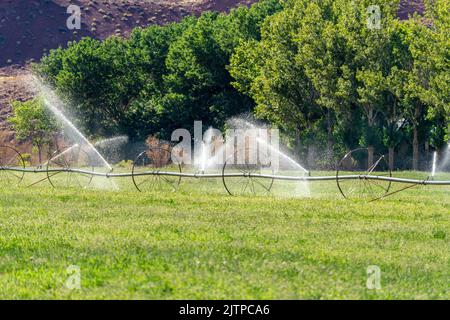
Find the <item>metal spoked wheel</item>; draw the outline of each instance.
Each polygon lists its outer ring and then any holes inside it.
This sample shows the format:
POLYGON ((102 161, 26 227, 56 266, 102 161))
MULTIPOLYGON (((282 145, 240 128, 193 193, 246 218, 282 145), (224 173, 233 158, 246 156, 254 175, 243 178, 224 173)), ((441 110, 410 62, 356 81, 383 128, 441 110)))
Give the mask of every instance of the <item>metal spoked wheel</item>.
POLYGON ((55 188, 71 187, 76 188, 86 188, 92 183, 93 175, 85 173, 72 172, 71 170, 76 169, 93 172, 95 171, 90 155, 79 146, 75 144, 75 146, 70 147, 61 152, 56 151, 51 159, 46 163, 47 178, 51 185, 55 188))
POLYGON ((384 180, 368 179, 368 177, 374 177, 387 178, 392 177, 392 173, 386 160, 385 156, 374 153, 372 161, 369 162, 369 148, 359 148, 348 153, 343 157, 338 166, 336 176, 337 185, 342 196, 347 199, 366 199, 373 200, 378 199, 388 194, 391 187, 392 182, 384 180), (360 179, 347 179, 346 176, 356 176, 360 176, 360 179))
POLYGON ((257 196, 262 196, 270 194, 272 188, 274 183, 274 178, 267 178, 257 177, 260 175, 272 175, 275 173, 270 165, 262 165, 258 158, 257 152, 251 149, 238 149, 233 155, 228 158, 223 167, 222 176, 223 184, 229 195, 243 196, 250 195, 257 196))
POLYGON ((176 191, 180 185, 182 169, 181 164, 177 161, 173 159, 172 152, 170 147, 154 147, 149 150, 142 152, 136 159, 133 165, 132 174, 133 182, 138 191, 142 192, 155 191, 155 190, 176 191))
POLYGON ((11 147, 7 146, 0 146, 0 181, 2 184, 13 185, 17 185, 21 183, 24 177, 25 162, 20 153, 15 149, 11 147))

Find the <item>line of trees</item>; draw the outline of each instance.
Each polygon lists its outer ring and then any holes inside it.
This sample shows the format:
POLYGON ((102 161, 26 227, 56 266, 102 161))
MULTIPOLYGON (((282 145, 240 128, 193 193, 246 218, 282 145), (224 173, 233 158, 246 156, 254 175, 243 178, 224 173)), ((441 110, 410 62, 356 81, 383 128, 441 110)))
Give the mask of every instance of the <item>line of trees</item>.
POLYGON ((424 16, 415 15, 405 22, 397 19, 398 1, 386 0, 262 0, 250 8, 238 8, 227 14, 205 13, 198 17, 189 17, 178 23, 135 30, 128 39, 111 37, 102 42, 88 38, 69 44, 68 48, 53 50, 35 67, 68 103, 70 111, 89 134, 96 135, 128 134, 131 139, 144 139, 152 133, 167 139, 175 128, 190 128, 196 119, 208 126, 223 127, 227 118, 247 111, 283 129, 286 141, 300 158, 313 154, 325 164, 334 163, 339 155, 359 146, 367 146, 371 152, 388 153, 391 168, 403 165, 393 157, 396 152, 406 159, 412 153, 412 160, 403 167, 420 168, 420 155, 425 154, 432 148, 441 150, 448 139, 448 127, 450 116, 450 42, 450 5, 448 0, 428 0, 424 16), (368 23, 373 5, 379 6, 381 15, 380 25, 375 28, 368 23))
POLYGON ((126 134, 132 139, 145 139, 148 135, 157 133, 163 138, 168 138, 174 129, 193 126, 193 120, 203 120, 204 124, 221 127, 228 117, 244 112, 251 112, 254 105, 251 98, 237 91, 231 84, 233 80, 226 68, 236 47, 243 41, 260 39, 260 29, 266 17, 282 9, 278 0, 264 0, 249 9, 241 8, 232 11, 229 15, 207 12, 198 17, 188 17, 179 23, 174 23, 164 26, 152 26, 145 29, 136 28, 128 39, 113 36, 103 41, 87 38, 75 43, 70 43, 67 49, 55 49, 36 66, 36 71, 50 83, 66 101, 72 114, 89 134, 99 135, 126 134))
POLYGON ((269 119, 287 130, 295 132, 296 145, 299 149, 304 138, 306 146, 317 142, 317 135, 326 135, 327 163, 331 162, 336 147, 349 150, 361 145, 369 147, 369 160, 375 149, 388 149, 390 166, 394 169, 394 150, 401 142, 412 138, 413 159, 412 166, 416 171, 419 167, 419 142, 432 143, 435 148, 441 148, 445 141, 444 137, 449 117, 449 90, 450 85, 449 52, 449 1, 435 1, 429 4, 426 17, 415 16, 407 21, 400 21, 396 18, 398 5, 395 1, 375 1, 381 9, 380 28, 370 28, 367 22, 370 14, 367 10, 374 2, 367 1, 322 0, 318 1, 294 1, 281 12, 267 19, 263 29, 261 41, 247 41, 237 48, 231 62, 230 70, 235 80, 235 87, 252 97, 256 103, 256 112, 259 117, 269 119))

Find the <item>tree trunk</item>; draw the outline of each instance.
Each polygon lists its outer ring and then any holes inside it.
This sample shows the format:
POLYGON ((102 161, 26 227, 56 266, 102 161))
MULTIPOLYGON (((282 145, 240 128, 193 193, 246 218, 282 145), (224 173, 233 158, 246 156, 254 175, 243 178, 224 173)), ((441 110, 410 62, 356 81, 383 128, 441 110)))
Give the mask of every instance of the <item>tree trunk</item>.
POLYGON ((60 154, 60 150, 58 140, 58 136, 56 133, 53 137, 54 143, 53 141, 54 145, 55 148, 58 154, 59 152, 60 154))
POLYGON ((389 168, 392 172, 394 169, 394 147, 389 147, 389 168))
POLYGON ((307 163, 309 168, 316 168, 317 162, 316 164, 317 157, 316 152, 316 148, 314 145, 310 145, 308 148, 308 150, 307 163))
POLYGON ((419 169, 419 150, 418 131, 417 126, 414 126, 413 135, 413 170, 416 171, 419 169))
POLYGON ((368 143, 369 143, 368 150, 368 156, 367 163, 368 167, 366 168, 370 168, 373 164, 374 160, 374 146, 370 143, 373 143, 373 141, 370 141, 373 139, 372 135, 372 131, 374 124, 375 117, 374 115, 373 108, 369 108, 368 117, 368 121, 369 133, 370 137, 368 143))
POLYGON ((42 146, 37 146, 38 150, 38 154, 39 168, 41 168, 42 164, 42 146))
POLYGON ((366 168, 370 168, 373 165, 374 161, 374 146, 368 146, 368 164, 367 162, 368 167, 366 168))
POLYGON ((328 110, 327 117, 327 161, 330 166, 334 168, 335 166, 333 162, 333 151, 334 147, 333 130, 333 125, 331 117, 331 112, 332 111, 328 110))
POLYGON ((300 157, 300 152, 301 140, 300 129, 298 128, 296 128, 295 135, 295 145, 294 152, 295 150, 295 155, 297 158, 298 160, 300 157))
POLYGON ((417 123, 414 124, 413 135, 413 170, 415 171, 419 170, 419 148, 418 129, 418 125, 420 114, 421 109, 419 105, 416 105, 415 110, 414 116, 417 123))

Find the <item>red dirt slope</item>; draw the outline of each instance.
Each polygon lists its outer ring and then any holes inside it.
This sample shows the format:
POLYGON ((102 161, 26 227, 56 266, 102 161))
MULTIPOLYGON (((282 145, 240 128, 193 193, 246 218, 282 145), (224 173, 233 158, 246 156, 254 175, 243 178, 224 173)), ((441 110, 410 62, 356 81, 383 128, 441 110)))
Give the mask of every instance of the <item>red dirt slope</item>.
POLYGON ((126 35, 136 26, 147 26, 153 24, 164 24, 179 20, 184 16, 192 14, 198 14, 206 10, 225 11, 240 4, 247 5, 255 0, 120 0, 30 0, 0 0, 0 67, 16 64, 21 65, 31 59, 39 60, 45 52, 60 45, 65 46, 69 40, 77 40, 84 36, 90 36, 95 38, 102 39, 112 34, 126 35), (67 7, 71 4, 78 5, 81 9, 81 20, 82 24, 80 30, 68 30, 66 22, 70 15, 67 11, 67 7))

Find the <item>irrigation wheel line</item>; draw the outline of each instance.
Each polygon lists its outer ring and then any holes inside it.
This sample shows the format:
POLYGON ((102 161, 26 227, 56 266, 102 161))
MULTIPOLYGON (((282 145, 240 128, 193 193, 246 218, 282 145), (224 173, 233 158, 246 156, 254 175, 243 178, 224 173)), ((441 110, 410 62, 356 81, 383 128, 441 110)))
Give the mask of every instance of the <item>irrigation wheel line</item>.
MULTIPOLYGON (((338 170, 335 176, 307 176, 303 177, 280 175, 261 173, 256 173, 255 166, 235 172, 229 172, 229 168, 233 169, 230 161, 226 162, 220 174, 190 173, 183 173, 181 169, 181 165, 176 165, 172 163, 166 163, 163 165, 150 167, 151 170, 147 170, 149 167, 139 165, 141 157, 149 151, 141 153, 133 165, 133 172, 130 173, 94 172, 94 164, 90 170, 71 167, 70 162, 60 162, 59 168, 52 168, 47 164, 46 169, 38 168, 26 168, 24 159, 17 150, 8 146, 0 146, 0 151, 13 153, 13 156, 1 156, 0 169, 0 179, 8 175, 12 176, 17 182, 21 182, 25 174, 42 174, 50 176, 49 181, 53 182, 52 178, 56 175, 65 174, 82 175, 89 178, 89 182, 93 177, 112 178, 127 178, 132 177, 134 183, 137 189, 141 191, 139 187, 138 180, 146 177, 161 179, 161 182, 166 182, 170 180, 175 181, 175 185, 168 183, 175 189, 180 184, 181 178, 204 179, 221 178, 228 193, 234 195, 228 183, 229 179, 249 179, 248 183, 255 179, 259 181, 265 181, 267 187, 263 190, 270 191, 275 180, 286 181, 305 181, 309 182, 328 181, 337 181, 338 185, 344 181, 353 181, 371 183, 387 183, 389 187, 380 197, 371 199, 375 201, 419 185, 434 186, 450 186, 450 181, 440 180, 435 180, 428 178, 424 180, 401 178, 393 178, 391 172, 383 175, 373 175, 377 168, 385 157, 379 157, 374 161, 375 165, 371 167, 362 174, 340 175, 338 170), (388 192, 392 183, 406 184, 407 186, 392 192, 388 192), (12 162, 16 162, 14 166, 10 166, 12 162), (146 170, 137 170, 142 168, 146 170)), ((49 178, 44 178, 33 185, 45 180, 49 178)), ((169 152, 166 148, 164 152, 169 152)), ((342 159, 348 158, 348 155, 342 159)), ((76 164, 80 164, 78 160, 76 164)))
POLYGON ((270 167, 271 174, 264 175, 260 173, 255 173, 258 171, 263 171, 264 167, 260 164, 250 165, 248 159, 244 159, 244 164, 235 164, 234 161, 238 158, 239 152, 244 151, 244 157, 246 152, 252 153, 252 150, 246 149, 235 150, 235 153, 228 158, 225 162, 222 169, 222 180, 224 187, 228 194, 232 196, 241 195, 265 195, 270 194, 275 180, 273 168, 270 167))
POLYGON ((347 153, 341 160, 338 165, 336 173, 336 180, 337 186, 342 196, 346 199, 357 199, 370 198, 371 200, 375 200, 383 198, 387 196, 391 188, 392 181, 389 179, 371 179, 372 176, 379 177, 392 178, 392 173, 386 160, 384 155, 374 154, 373 162, 369 167, 368 160, 369 148, 358 148, 347 153), (340 173, 347 170, 346 169, 349 165, 352 170, 359 169, 352 173, 356 174, 360 178, 356 179, 345 179, 340 173), (372 175, 375 171, 378 175, 372 175))
POLYGON ((149 150, 143 152, 138 155, 133 164, 131 176, 134 185, 139 192, 143 192, 157 189, 161 190, 169 188, 172 191, 176 191, 181 183, 182 173, 182 167, 180 163, 172 163, 172 149, 169 147, 165 148, 161 147, 154 147, 149 150), (168 174, 159 174, 162 172, 167 173, 168 174))
MULTIPOLYGON (((379 176, 373 175, 347 175, 339 177, 342 180, 355 180, 362 179, 382 181, 389 181, 395 183, 420 185, 433 186, 450 186, 450 180, 431 180, 427 179, 423 180, 379 176)), ((318 176, 298 177, 262 174, 253 174, 250 176, 254 177, 284 181, 304 181, 308 182, 331 181, 336 181, 336 176, 318 176)), ((196 179, 209 178, 222 178, 224 174, 199 174, 197 173, 193 174, 185 173, 167 172, 159 170, 139 173, 135 173, 135 176, 144 176, 155 175, 196 179)), ((95 177, 112 178, 121 178, 132 177, 132 173, 109 173, 95 172, 79 169, 52 169, 48 172, 67 172, 91 175, 95 177)), ((27 168, 23 169, 8 167, 0 168, 0 170, 34 174, 47 172, 47 170, 41 169, 33 169, 27 168)), ((225 178, 234 177, 234 178, 247 176, 242 174, 225 174, 225 178)))
POLYGON ((75 146, 69 147, 62 151, 55 151, 53 156, 46 164, 46 172, 47 178, 52 187, 56 189, 63 187, 79 187, 83 189, 87 188, 91 183, 94 176, 95 168, 92 164, 92 160, 89 154, 80 147, 76 145, 75 146), (91 171, 87 171, 88 173, 71 169, 74 164, 82 164, 83 162, 91 171), (61 178, 62 175, 66 178, 61 178))
POLYGON ((25 162, 21 154, 15 148, 8 146, 0 146, 0 179, 5 178, 9 185, 12 181, 12 183, 18 185, 22 182, 25 174, 25 162), (14 171, 10 170, 12 164, 14 169, 18 169, 14 171), (12 157, 10 154, 7 153, 12 153, 12 157))

